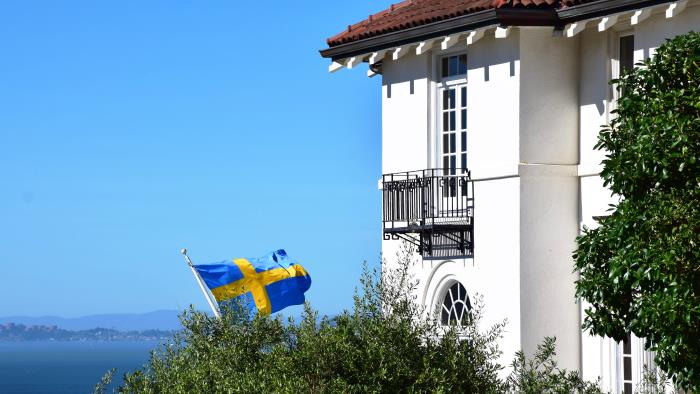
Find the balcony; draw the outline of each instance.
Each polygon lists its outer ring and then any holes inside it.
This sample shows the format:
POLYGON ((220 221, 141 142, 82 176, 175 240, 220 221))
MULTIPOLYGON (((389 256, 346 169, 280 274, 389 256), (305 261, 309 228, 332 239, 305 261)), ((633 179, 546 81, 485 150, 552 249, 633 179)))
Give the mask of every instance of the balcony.
POLYGON ((403 239, 415 245, 424 259, 437 259, 473 257, 474 194, 473 182, 468 171, 455 175, 448 169, 428 169, 424 170, 386 174, 382 175, 382 210, 383 236, 385 240, 394 239, 403 239))

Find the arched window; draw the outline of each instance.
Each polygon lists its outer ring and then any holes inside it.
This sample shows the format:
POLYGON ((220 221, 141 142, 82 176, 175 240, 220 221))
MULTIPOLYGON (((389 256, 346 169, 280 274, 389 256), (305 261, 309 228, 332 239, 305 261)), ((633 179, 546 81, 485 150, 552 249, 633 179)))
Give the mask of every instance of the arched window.
POLYGON ((466 321, 468 314, 472 307, 465 288, 461 283, 456 282, 449 288, 444 297, 441 309, 441 323, 444 325, 454 325, 461 326, 466 325, 466 321))

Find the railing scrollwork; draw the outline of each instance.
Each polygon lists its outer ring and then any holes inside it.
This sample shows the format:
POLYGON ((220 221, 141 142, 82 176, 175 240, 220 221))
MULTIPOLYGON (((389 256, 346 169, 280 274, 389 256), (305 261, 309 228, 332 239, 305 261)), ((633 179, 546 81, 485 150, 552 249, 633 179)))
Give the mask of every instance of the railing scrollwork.
POLYGON ((424 258, 468 257, 473 256, 474 188, 469 171, 464 171, 460 174, 454 174, 454 170, 429 169, 425 170, 386 174, 382 178, 382 215, 384 239, 406 238, 409 234, 416 234, 408 240, 417 244, 424 258))

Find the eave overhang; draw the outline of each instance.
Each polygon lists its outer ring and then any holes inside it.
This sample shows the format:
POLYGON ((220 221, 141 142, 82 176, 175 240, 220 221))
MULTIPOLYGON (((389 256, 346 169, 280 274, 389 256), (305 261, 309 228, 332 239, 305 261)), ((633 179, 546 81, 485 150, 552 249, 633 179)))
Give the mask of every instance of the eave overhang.
POLYGON ((566 25, 586 20, 674 2, 674 0, 602 0, 557 10, 551 9, 507 8, 490 9, 445 20, 347 43, 320 50, 321 57, 329 58, 333 61, 385 50, 422 41, 448 36, 452 34, 478 30, 489 27, 532 26, 550 26, 558 30, 563 29, 566 25))
POLYGON ((568 8, 557 10, 558 17, 563 24, 573 23, 578 21, 590 19, 650 7, 662 4, 672 3, 676 0, 604 0, 583 4, 568 8))
POLYGON ((427 39, 436 38, 463 31, 472 30, 497 24, 498 20, 494 9, 490 9, 441 21, 381 35, 320 50, 322 57, 336 60, 404 45, 427 39))

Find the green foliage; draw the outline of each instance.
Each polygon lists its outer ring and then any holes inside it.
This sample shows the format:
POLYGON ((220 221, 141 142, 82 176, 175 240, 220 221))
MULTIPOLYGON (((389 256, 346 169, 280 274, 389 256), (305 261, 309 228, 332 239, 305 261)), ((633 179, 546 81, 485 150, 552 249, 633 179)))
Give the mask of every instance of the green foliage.
POLYGON ((700 247, 700 83, 700 34, 690 33, 669 41, 660 47, 655 56, 614 82, 622 94, 618 103, 617 116, 608 127, 602 130, 596 147, 607 151, 602 177, 611 190, 622 198, 620 203, 612 207, 611 215, 601 220, 598 229, 585 229, 578 241, 578 249, 574 256, 580 275, 576 294, 593 305, 586 312, 584 326, 595 334, 608 336, 621 341, 628 331, 646 339, 645 347, 656 352, 656 363, 679 384, 687 389, 700 390, 700 247))
POLYGON ((555 338, 548 337, 539 345, 536 353, 531 360, 527 359, 522 351, 517 352, 514 360, 511 365, 513 371, 507 380, 510 392, 529 394, 552 393, 566 393, 597 394, 602 393, 598 385, 581 379, 578 372, 559 369, 555 361, 556 352, 555 345, 555 338))
POLYGON ((658 49, 654 57, 642 63, 619 79, 613 81, 621 95, 617 103, 616 115, 610 125, 602 130, 596 148, 604 149, 608 152, 601 175, 612 191, 626 199, 643 197, 651 191, 688 190, 696 189, 700 183, 700 34, 692 32, 668 41, 658 49))
POLYGON ((116 370, 116 369, 112 368, 103 375, 100 380, 95 386, 93 392, 95 394, 103 394, 107 393, 107 388, 112 382, 113 376, 116 370))
POLYGON ((644 366, 642 380, 638 386, 635 394, 681 394, 681 392, 675 388, 666 374, 662 371, 657 371, 649 369, 647 366, 644 366))
MULTIPOLYGON (((220 320, 192 310, 185 312, 181 319, 185 329, 169 344, 151 355, 150 361, 143 369, 127 374, 120 392, 157 393, 186 393, 195 392, 218 393, 250 392, 299 393, 337 393, 431 392, 490 393, 513 392, 508 382, 521 382, 515 378, 505 381, 498 378, 502 367, 498 362, 500 352, 497 345, 505 323, 494 325, 483 331, 479 330, 483 305, 477 296, 473 303, 474 309, 464 328, 443 327, 425 314, 411 296, 416 285, 409 277, 410 253, 402 254, 400 268, 381 272, 366 270, 361 282, 361 291, 356 292, 353 309, 333 318, 319 318, 307 303, 302 321, 284 324, 281 320, 229 312, 220 320)), ((586 392, 578 376, 555 368, 553 342, 547 342, 547 354, 541 354, 537 365, 546 364, 550 374, 528 378, 528 387, 550 388, 549 392, 586 392)), ((530 371, 530 364, 522 364, 521 370, 530 371)))
POLYGON ((378 272, 365 270, 361 291, 355 295, 353 312, 347 311, 332 319, 318 316, 307 304, 301 322, 289 321, 286 325, 279 319, 257 316, 250 318, 234 313, 225 313, 221 320, 193 311, 186 312, 182 320, 185 330, 176 337, 176 342, 153 354, 145 369, 127 375, 122 390, 126 392, 172 393, 207 392, 459 392, 500 392, 502 386, 496 375, 501 368, 495 361, 499 354, 495 341, 500 337, 502 325, 496 325, 482 334, 475 328, 481 316, 476 312, 473 316, 471 326, 461 334, 468 340, 457 341, 457 331, 451 328, 438 336, 439 328, 433 320, 421 318, 423 313, 410 296, 414 284, 409 281, 407 263, 400 270, 386 271, 382 277, 378 272))

